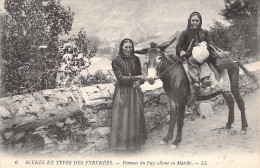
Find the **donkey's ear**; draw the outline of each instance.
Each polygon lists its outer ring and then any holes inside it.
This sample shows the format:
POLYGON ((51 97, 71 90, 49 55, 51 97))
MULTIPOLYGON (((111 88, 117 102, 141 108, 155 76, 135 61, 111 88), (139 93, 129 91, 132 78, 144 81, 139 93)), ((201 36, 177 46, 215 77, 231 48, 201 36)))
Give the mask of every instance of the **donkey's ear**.
POLYGON ((144 48, 144 49, 133 51, 137 54, 147 54, 147 52, 149 48, 144 48))
POLYGON ((160 49, 161 50, 163 51, 167 49, 176 39, 176 37, 174 37, 173 40, 169 41, 170 42, 165 42, 158 46, 160 49))

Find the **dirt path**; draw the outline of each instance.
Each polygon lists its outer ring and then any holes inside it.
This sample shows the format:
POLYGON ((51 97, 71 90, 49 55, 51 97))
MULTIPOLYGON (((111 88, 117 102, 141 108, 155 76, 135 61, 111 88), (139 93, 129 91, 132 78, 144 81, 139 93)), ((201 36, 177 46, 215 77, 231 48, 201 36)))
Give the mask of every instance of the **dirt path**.
POLYGON ((224 129, 218 129, 226 125, 228 114, 228 110, 227 106, 219 106, 212 116, 204 119, 198 117, 193 121, 186 119, 184 123, 182 141, 176 150, 170 149, 171 143, 170 141, 168 145, 162 146, 160 144, 161 138, 165 135, 168 128, 166 127, 160 132, 155 135, 149 137, 148 141, 139 154, 129 154, 125 155, 121 153, 109 153, 110 156, 121 158, 142 159, 146 162, 151 160, 156 162, 154 166, 159 167, 157 164, 161 160, 166 162, 171 161, 176 163, 179 161, 191 161, 193 168, 199 162, 198 166, 201 166, 201 162, 206 161, 207 163, 207 167, 257 167, 260 165, 259 158, 259 136, 260 132, 259 122, 260 110, 259 106, 260 91, 259 89, 254 93, 243 97, 246 105, 246 113, 249 126, 246 135, 240 135, 241 123, 240 112, 235 104, 235 121, 232 129, 228 131, 224 129))
POLYGON ((228 114, 228 110, 227 106, 222 106, 218 107, 216 112, 209 118, 203 119, 198 117, 194 122, 186 119, 184 124, 182 141, 179 146, 177 150, 174 151, 170 149, 170 144, 164 146, 160 146, 159 144, 162 137, 165 136, 168 128, 166 128, 156 137, 150 138, 144 149, 144 153, 150 153, 155 152, 161 155, 165 154, 181 156, 186 157, 186 156, 203 157, 209 157, 209 156, 221 158, 227 158, 231 160, 235 161, 237 154, 237 158, 244 157, 246 163, 246 156, 250 156, 251 162, 256 157, 255 159, 259 158, 259 133, 260 129, 259 124, 260 109, 259 106, 260 90, 258 89, 255 93, 245 96, 244 99, 246 106, 246 110, 247 120, 249 125, 247 133, 248 134, 242 135, 239 134, 241 127, 241 118, 239 109, 235 106, 235 121, 232 129, 228 131, 223 129, 217 129, 226 125, 228 114))
MULTIPOLYGON (((239 109, 235 106, 235 121, 233 125, 231 130, 219 129, 225 125, 227 121, 228 115, 228 110, 227 106, 223 106, 217 107, 217 111, 212 115, 206 119, 198 118, 192 121, 185 119, 183 130, 183 134, 182 141, 179 146, 177 150, 178 154, 186 153, 195 154, 217 152, 234 152, 232 151, 247 153, 251 154, 259 152, 259 130, 260 132, 259 121, 260 110, 259 106, 260 90, 258 89, 255 93, 245 96, 244 99, 246 106, 246 112, 247 120, 249 125, 248 130, 246 135, 240 135, 241 123, 241 118, 239 109)), ((168 128, 165 128, 159 135, 158 137, 154 137, 152 142, 151 138, 145 147, 144 151, 154 150, 153 147, 153 142, 156 150, 165 153, 172 152, 169 148, 170 144, 166 146, 159 146, 160 141, 162 137, 166 134, 168 128)))

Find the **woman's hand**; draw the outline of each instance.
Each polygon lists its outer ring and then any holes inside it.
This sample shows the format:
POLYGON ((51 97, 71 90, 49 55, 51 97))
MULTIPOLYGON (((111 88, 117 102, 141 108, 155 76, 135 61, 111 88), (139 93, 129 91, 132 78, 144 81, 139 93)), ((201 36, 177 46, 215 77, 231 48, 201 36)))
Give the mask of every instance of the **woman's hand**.
POLYGON ((180 54, 180 58, 181 57, 187 53, 184 51, 183 50, 180 54))
POLYGON ((140 76, 136 76, 139 80, 146 81, 146 78, 142 75, 138 75, 140 76))
POLYGON ((140 87, 140 85, 139 81, 135 81, 133 85, 133 89, 134 88, 136 89, 140 87))

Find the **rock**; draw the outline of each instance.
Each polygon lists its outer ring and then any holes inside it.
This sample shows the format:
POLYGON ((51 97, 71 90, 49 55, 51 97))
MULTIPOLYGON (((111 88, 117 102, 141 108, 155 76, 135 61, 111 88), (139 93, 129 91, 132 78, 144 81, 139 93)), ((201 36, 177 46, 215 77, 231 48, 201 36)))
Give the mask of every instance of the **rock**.
POLYGON ((41 106, 46 110, 47 110, 51 111, 55 109, 56 109, 56 105, 55 102, 49 102, 45 103, 41 106))
POLYGON ((19 150, 18 151, 22 149, 23 144, 21 143, 17 144, 15 144, 15 150, 19 150))
POLYGON ((96 136, 98 136, 98 138, 107 138, 110 132, 110 127, 100 127, 92 131, 93 133, 92 134, 96 136))
POLYGON ((41 110, 41 108, 42 108, 40 103, 39 105, 39 103, 35 101, 36 102, 33 102, 29 105, 31 106, 28 106, 29 111, 32 112, 39 112, 40 114, 41 110))
POLYGON ((94 111, 90 108, 84 107, 85 108, 83 112, 84 114, 84 118, 86 118, 90 120, 93 119, 94 115, 92 111, 94 111))
POLYGON ((30 106, 32 103, 36 101, 34 97, 30 95, 27 95, 21 102, 21 106, 26 107, 30 106))
POLYGON ((60 127, 61 129, 64 125, 64 123, 60 122, 55 124, 57 125, 56 126, 60 127))
POLYGON ((50 95, 54 95, 54 91, 52 90, 42 90, 41 93, 43 96, 50 95))
POLYGON ((95 144, 89 143, 87 146, 79 150, 78 153, 81 154, 85 153, 95 148, 95 144))
POLYGON ((47 144, 49 145, 45 145, 44 149, 41 151, 37 151, 41 154, 44 154, 51 153, 57 149, 55 148, 57 148, 55 144, 47 144))
POLYGON ((15 101, 20 101, 24 99, 24 95, 16 95, 11 98, 15 101))
POLYGON ((11 113, 3 106, 0 106, 0 115, 3 117, 11 117, 11 113))
POLYGON ((50 144, 55 144, 54 140, 51 139, 45 136, 43 136, 45 144, 45 147, 48 146, 52 145, 50 144))
POLYGON ((71 118, 67 118, 65 122, 65 124, 68 124, 69 125, 74 123, 76 121, 69 119, 71 118))
POLYGON ((35 92, 35 94, 34 92, 32 96, 36 99, 36 100, 42 104, 46 103, 47 101, 46 100, 40 92, 35 92))
POLYGON ((40 131, 38 132, 44 131, 45 126, 43 126, 36 128, 35 132, 36 131, 37 132, 40 131))
POLYGON ((97 123, 98 121, 98 116, 96 115, 95 114, 93 118, 88 121, 91 123, 97 123))
POLYGON ((12 136, 14 132, 12 131, 10 132, 6 132, 4 135, 6 139, 8 139, 12 136))
POLYGON ((69 92, 64 92, 64 95, 68 98, 69 102, 76 102, 78 98, 77 96, 76 98, 76 94, 75 96, 71 91, 69 92))
POLYGON ((85 104, 89 104, 89 100, 88 95, 84 90, 85 89, 79 88, 79 91, 81 96, 85 103, 85 104))
POLYGON ((91 128, 86 129, 88 130, 83 131, 83 134, 87 134, 85 135, 88 136, 91 134, 92 130, 91 128))
POLYGON ((66 95, 60 92, 57 92, 55 95, 58 99, 59 102, 65 103, 69 103, 68 98, 66 95))
POLYGON ((200 109, 200 114, 203 118, 203 115, 206 119, 207 118, 214 114, 213 107, 212 109, 212 104, 209 102, 201 102, 199 107, 200 109))
POLYGON ((103 138, 96 140, 95 143, 96 150, 104 150, 109 148, 108 141, 107 139, 103 138))
MULTIPOLYGON (((109 111, 106 109, 104 110, 99 110, 97 123, 99 127, 106 127, 110 126, 111 120, 111 115, 110 111, 109 111)), ((108 107, 104 107, 106 108, 108 107)))
POLYGON ((66 139, 68 140, 63 140, 63 141, 58 143, 58 148, 56 149, 61 150, 67 149, 70 145, 71 144, 70 140, 66 139))
POLYGON ((27 115, 19 115, 15 118, 16 122, 22 125, 22 124, 26 124, 27 123, 36 121, 37 117, 34 115, 29 114, 27 115))
POLYGON ((89 87, 84 87, 80 88, 81 91, 88 94, 89 96, 89 93, 96 93, 100 91, 101 90, 94 86, 87 86, 89 87))
POLYGON ((25 132, 22 132, 15 134, 14 138, 17 140, 18 140, 24 136, 25 134, 25 132))

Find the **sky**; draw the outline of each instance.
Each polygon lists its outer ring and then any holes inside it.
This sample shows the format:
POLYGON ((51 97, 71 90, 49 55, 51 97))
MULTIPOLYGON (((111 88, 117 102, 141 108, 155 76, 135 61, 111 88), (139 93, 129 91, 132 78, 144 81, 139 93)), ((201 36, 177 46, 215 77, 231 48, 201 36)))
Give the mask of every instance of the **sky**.
MULTIPOLYGON (((77 34, 81 28, 84 28, 88 36, 96 36, 103 40, 107 41, 113 45, 118 40, 127 37, 137 41, 148 36, 160 36, 164 38, 172 36, 177 30, 183 30, 186 28, 189 15, 194 11, 197 11, 201 13, 203 21, 202 27, 208 29, 213 22, 213 20, 221 20, 220 10, 224 8, 224 0, 62 0, 61 2, 64 6, 69 7, 75 12, 73 27, 70 34, 77 34)), ((3 10, 3 4, 4 0, 0 0, 0 9, 3 10)))

